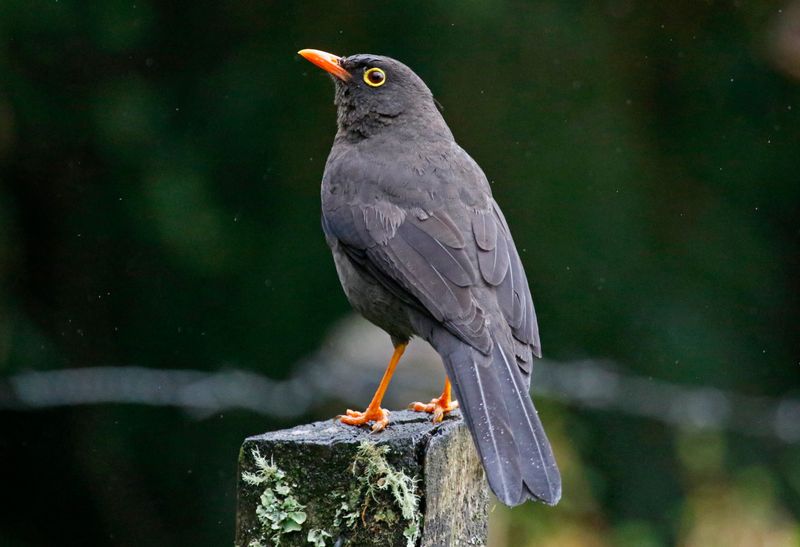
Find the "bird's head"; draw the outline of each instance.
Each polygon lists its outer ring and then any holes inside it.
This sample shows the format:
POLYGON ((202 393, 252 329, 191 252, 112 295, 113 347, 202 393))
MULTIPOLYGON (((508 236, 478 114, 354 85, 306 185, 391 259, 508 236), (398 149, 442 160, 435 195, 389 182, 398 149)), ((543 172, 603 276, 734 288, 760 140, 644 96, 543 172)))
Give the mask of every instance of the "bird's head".
POLYGON ((332 75, 336 86, 335 101, 338 112, 337 120, 340 132, 354 138, 365 138, 380 132, 387 127, 412 126, 419 130, 452 136, 437 109, 430 89, 412 70, 402 63, 389 57, 367 54, 358 54, 346 57, 341 57, 318 50, 305 49, 298 52, 301 56, 332 75))

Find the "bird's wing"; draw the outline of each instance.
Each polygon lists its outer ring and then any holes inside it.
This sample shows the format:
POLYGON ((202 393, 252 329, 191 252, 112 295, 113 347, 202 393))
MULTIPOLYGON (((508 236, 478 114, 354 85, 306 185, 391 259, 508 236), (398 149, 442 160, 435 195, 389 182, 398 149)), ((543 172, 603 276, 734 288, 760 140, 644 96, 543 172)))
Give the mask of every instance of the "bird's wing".
POLYGON ((484 311, 478 302, 494 299, 516 341, 518 362, 527 373, 530 369, 530 353, 540 354, 537 322, 525 274, 503 215, 494 201, 483 211, 462 207, 463 215, 452 214, 443 206, 429 212, 414 208, 404 208, 385 200, 377 200, 370 203, 358 202, 344 204, 323 214, 323 227, 328 234, 337 238, 352 261, 370 274, 403 301, 426 312, 456 336, 485 354, 492 349, 484 311), (461 220, 469 216, 469 221, 455 222, 454 215, 461 220))
POLYGON ((491 200, 491 210, 476 212, 472 214, 472 228, 477 251, 479 269, 486 284, 495 288, 497 301, 504 317, 510 327, 515 339, 531 347, 534 355, 541 358, 541 348, 537 321, 530 290, 522 264, 505 218, 496 202, 491 200))
POLYGON ((323 213, 323 227, 327 234, 336 237, 351 260, 367 272, 403 301, 427 313, 462 340, 484 353, 490 352, 491 343, 485 324, 484 316, 471 291, 479 280, 476 268, 467 251, 467 240, 448 213, 443 210, 428 213, 421 210, 407 210, 383 199, 369 204, 353 203, 323 213))

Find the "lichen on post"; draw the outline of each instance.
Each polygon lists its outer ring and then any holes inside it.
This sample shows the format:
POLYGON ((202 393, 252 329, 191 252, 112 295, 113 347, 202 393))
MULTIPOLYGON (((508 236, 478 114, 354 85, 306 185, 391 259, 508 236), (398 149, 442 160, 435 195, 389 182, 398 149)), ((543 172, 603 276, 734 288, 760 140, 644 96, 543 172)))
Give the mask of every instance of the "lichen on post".
POLYGON ((338 545, 383 546, 484 545, 486 541, 488 494, 482 468, 467 430, 457 412, 439 424, 431 424, 429 416, 404 411, 392 413, 392 422, 385 431, 373 435, 368 429, 345 426, 333 421, 320 422, 252 437, 245 440, 240 453, 236 545, 242 547, 312 545, 317 547, 338 545))

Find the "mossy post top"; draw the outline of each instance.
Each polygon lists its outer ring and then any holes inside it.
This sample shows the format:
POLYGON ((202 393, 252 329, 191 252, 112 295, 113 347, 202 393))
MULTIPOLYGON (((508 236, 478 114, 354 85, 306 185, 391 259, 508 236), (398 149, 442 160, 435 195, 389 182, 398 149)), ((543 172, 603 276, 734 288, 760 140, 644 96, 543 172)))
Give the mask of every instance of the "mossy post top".
POLYGON ((246 438, 240 451, 236 542, 236 547, 258 547, 272 545, 396 545, 400 546, 457 544, 468 545, 485 545, 487 533, 488 495, 484 474, 465 425, 457 412, 440 424, 432 424, 428 416, 403 411, 393 412, 391 426, 379 434, 371 434, 368 429, 348 427, 333 421, 318 422, 246 438))

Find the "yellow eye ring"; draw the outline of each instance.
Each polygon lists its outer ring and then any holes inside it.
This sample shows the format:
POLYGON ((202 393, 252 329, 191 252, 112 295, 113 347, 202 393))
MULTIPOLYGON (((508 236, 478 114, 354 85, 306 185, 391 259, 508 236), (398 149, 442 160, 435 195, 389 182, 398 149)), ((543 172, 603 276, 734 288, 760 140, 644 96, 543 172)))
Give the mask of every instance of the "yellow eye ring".
POLYGON ((363 79, 366 84, 372 87, 379 87, 383 85, 386 81, 386 74, 382 69, 373 67, 367 70, 364 73, 363 79))

